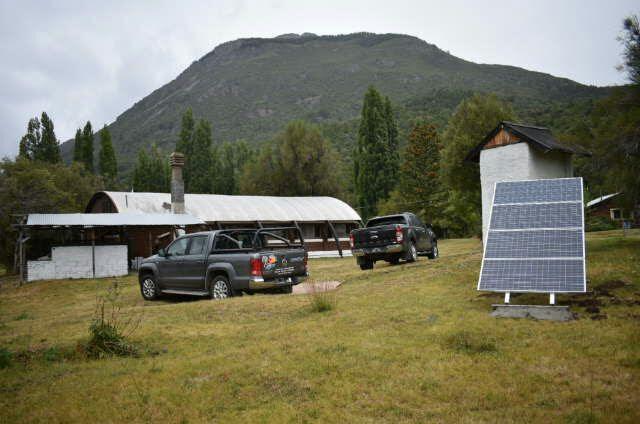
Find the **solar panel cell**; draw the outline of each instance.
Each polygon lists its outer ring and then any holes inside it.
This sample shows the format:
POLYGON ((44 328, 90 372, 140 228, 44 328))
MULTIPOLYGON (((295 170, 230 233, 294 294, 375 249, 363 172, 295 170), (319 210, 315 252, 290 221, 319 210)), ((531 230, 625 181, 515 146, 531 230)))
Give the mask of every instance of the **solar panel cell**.
POLYGON ((483 290, 510 292, 524 291, 533 292, 582 292, 584 281, 583 263, 581 259, 573 260, 546 260, 519 259, 515 260, 486 260, 484 264, 480 284, 483 290))

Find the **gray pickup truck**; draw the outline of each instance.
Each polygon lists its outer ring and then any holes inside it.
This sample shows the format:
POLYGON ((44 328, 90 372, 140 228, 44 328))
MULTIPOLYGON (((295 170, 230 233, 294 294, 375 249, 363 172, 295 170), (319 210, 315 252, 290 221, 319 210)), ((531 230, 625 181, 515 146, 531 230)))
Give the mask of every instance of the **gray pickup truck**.
POLYGON ((180 294, 206 296, 216 299, 260 291, 291 293, 293 285, 300 283, 307 275, 307 255, 300 232, 296 227, 282 227, 280 228, 221 230, 187 234, 176 239, 165 249, 161 249, 158 254, 145 259, 141 264, 138 271, 141 293, 144 299, 153 300, 164 294, 180 294))
POLYGON ((372 269, 376 261, 383 260, 395 265, 402 259, 408 262, 416 261, 418 255, 425 255, 432 260, 438 257, 437 237, 430 225, 426 225, 414 214, 406 212, 401 214, 377 217, 370 219, 364 228, 356 229, 350 232, 350 243, 352 252, 362 270, 372 269))

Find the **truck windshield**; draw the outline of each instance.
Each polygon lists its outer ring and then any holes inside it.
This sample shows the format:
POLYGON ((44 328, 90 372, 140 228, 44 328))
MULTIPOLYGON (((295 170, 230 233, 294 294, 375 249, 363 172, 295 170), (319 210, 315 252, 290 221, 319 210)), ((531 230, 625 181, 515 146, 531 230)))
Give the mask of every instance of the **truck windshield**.
POLYGON ((407 224, 405 217, 402 215, 395 215, 397 216, 392 216, 377 218, 368 221, 366 227, 373 227, 386 225, 401 224, 407 224))

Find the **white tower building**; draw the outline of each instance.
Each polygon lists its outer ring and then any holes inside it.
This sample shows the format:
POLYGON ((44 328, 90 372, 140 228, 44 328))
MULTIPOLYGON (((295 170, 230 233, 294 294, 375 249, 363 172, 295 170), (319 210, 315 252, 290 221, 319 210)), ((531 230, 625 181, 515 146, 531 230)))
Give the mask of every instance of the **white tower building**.
POLYGON ((499 181, 526 180, 573 177, 572 158, 573 153, 590 155, 589 153, 575 148, 564 145, 553 138, 550 130, 546 128, 512 123, 507 121, 501 123, 482 140, 467 156, 466 161, 479 162, 482 197, 482 226, 484 243, 489 222, 495 183, 499 181))

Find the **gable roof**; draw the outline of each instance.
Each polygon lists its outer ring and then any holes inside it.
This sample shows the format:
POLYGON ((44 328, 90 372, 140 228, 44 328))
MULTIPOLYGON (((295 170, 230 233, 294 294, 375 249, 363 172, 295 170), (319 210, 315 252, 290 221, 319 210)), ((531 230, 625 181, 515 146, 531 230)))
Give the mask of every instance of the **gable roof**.
POLYGON ((558 151, 571 154, 577 154, 591 156, 589 152, 581 148, 573 146, 569 146, 558 141, 553 137, 551 132, 548 128, 514 123, 506 121, 502 121, 499 125, 488 134, 474 149, 470 151, 465 160, 471 162, 478 162, 481 151, 488 142, 503 129, 517 136, 530 144, 546 153, 552 151, 558 151))
MULTIPOLYGON (((252 222, 290 222, 294 221, 307 222, 323 222, 328 220, 334 222, 355 222, 362 220, 356 211, 343 201, 332 197, 290 197, 199 194, 185 194, 185 212, 205 222, 227 222, 231 223, 252 222)), ((104 196, 108 197, 119 213, 170 214, 171 193, 117 192, 105 192, 97 192, 89 202, 85 212, 90 212, 93 203, 99 198, 104 196)))

